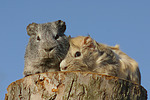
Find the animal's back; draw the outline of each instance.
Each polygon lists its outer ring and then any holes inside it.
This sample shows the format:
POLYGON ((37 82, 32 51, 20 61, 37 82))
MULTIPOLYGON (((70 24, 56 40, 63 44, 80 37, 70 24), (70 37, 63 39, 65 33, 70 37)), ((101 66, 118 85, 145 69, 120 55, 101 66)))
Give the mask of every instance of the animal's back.
POLYGON ((125 78, 126 76, 128 80, 132 80, 132 81, 140 84, 141 82, 141 76, 138 64, 135 60, 130 57, 125 53, 120 50, 119 45, 114 46, 116 47, 110 47, 118 57, 119 60, 121 65, 120 64, 121 68, 121 74, 124 74, 125 78))

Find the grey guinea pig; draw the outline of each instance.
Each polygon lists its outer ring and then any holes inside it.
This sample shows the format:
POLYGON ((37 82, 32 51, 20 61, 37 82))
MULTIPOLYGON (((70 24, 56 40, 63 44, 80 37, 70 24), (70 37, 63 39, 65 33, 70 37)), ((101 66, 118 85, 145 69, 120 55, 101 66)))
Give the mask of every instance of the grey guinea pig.
POLYGON ((64 34, 66 27, 65 22, 58 20, 58 21, 46 23, 41 24, 33 23, 28 25, 27 28, 27 33, 30 37, 28 44, 26 48, 25 57, 24 75, 25 76, 38 73, 49 72, 59 71, 60 70, 59 66, 60 62, 64 59, 68 51, 69 47, 68 37, 64 34))

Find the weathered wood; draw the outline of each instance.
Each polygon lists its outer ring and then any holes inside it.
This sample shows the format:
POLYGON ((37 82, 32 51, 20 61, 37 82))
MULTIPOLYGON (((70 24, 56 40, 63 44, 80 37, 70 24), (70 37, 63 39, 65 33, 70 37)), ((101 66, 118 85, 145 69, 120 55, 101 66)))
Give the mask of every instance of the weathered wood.
POLYGON ((140 85, 125 80, 119 79, 115 77, 98 74, 85 72, 47 72, 49 73, 44 73, 32 75, 16 81, 10 84, 7 89, 8 93, 5 96, 5 100, 147 100, 147 91, 140 85))

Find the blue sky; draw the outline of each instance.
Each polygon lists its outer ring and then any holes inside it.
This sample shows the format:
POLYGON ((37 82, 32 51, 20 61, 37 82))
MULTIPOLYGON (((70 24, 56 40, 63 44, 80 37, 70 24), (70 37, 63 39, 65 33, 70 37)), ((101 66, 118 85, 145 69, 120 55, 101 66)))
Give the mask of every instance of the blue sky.
POLYGON ((24 55, 26 46, 28 42, 29 36, 27 35, 26 28, 27 25, 33 22, 40 23, 52 22, 60 19, 66 22, 67 28, 65 34, 73 37, 81 35, 86 37, 89 33, 97 42, 104 43, 110 45, 120 44, 120 49, 138 62, 141 73, 142 79, 142 86, 147 89, 149 95, 150 93, 150 53, 149 55, 150 49, 150 0, 130 0, 132 1, 126 0, 97 0, 93 1, 89 0, 54 0, 43 0, 45 1, 37 0, 9 0, 4 0, 0 2, 0 47, 1 45, 0 53, 1 57, 0 58, 0 100, 4 100, 5 93, 7 93, 6 89, 8 85, 12 82, 17 80, 23 78, 24 60, 24 55))

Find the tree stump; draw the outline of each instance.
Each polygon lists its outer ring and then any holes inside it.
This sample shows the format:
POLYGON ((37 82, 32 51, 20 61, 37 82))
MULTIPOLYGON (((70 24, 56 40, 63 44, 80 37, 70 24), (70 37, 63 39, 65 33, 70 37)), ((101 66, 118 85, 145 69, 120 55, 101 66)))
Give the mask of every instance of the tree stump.
POLYGON ((117 77, 103 75, 94 73, 73 71, 69 72, 68 71, 66 72, 50 72, 37 74, 25 77, 12 83, 8 86, 7 91, 8 92, 5 96, 5 100, 147 100, 147 92, 141 85, 133 83, 129 81, 117 78, 117 77))

